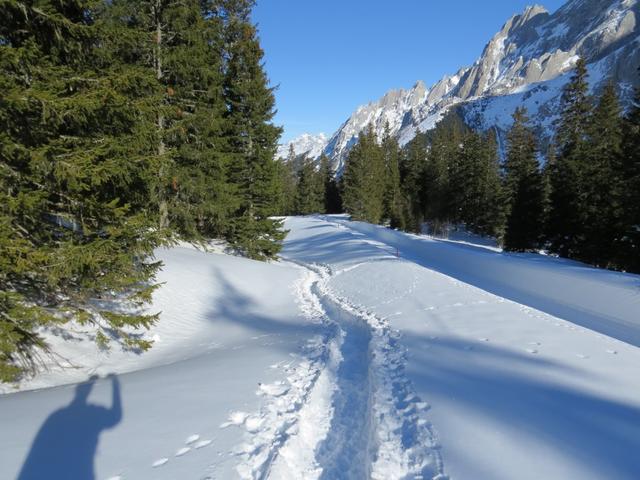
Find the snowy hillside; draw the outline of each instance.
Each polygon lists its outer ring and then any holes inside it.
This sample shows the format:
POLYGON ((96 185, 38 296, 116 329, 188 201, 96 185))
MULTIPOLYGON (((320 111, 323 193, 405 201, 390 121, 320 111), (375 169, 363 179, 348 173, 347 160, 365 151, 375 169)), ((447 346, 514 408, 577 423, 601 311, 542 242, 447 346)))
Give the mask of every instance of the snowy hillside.
POLYGON ((599 479, 635 480, 640 469, 640 277, 590 268, 578 263, 530 254, 508 254, 488 248, 406 234, 336 216, 288 218, 282 262, 268 264, 181 247, 161 251, 163 287, 155 293, 153 309, 163 310, 159 324, 149 332, 157 345, 146 354, 116 351, 98 356, 79 340, 69 343, 65 353, 77 368, 53 370, 21 388, 44 387, 88 378, 93 372, 103 377, 83 384, 0 395, 0 478, 199 479, 469 479, 480 480, 599 479))
POLYGON ((462 105, 465 118, 472 126, 484 129, 496 126, 502 129, 509 128, 514 108, 523 102, 530 108, 533 122, 540 125, 546 135, 551 133, 549 128, 554 117, 558 112, 558 98, 570 71, 578 57, 582 57, 588 62, 593 87, 597 89, 610 79, 615 80, 626 103, 630 99, 633 85, 638 83, 636 67, 640 64, 637 24, 640 6, 636 0, 569 0, 562 8, 550 15, 542 6, 528 7, 523 13, 513 16, 489 42, 475 64, 443 78, 431 87, 426 87, 423 82, 418 82, 409 90, 391 90, 379 100, 360 107, 350 117, 329 139, 325 152, 333 159, 335 168, 341 169, 347 153, 357 138, 358 133, 371 123, 380 138, 387 123, 403 145, 412 139, 417 132, 431 129, 453 105, 462 105))
POLYGON ((328 139, 324 133, 320 133, 315 135, 309 134, 303 134, 284 144, 279 145, 276 157, 284 159, 288 158, 290 147, 293 146, 293 149, 296 156, 304 155, 310 158, 315 158, 319 157, 327 145, 328 139))

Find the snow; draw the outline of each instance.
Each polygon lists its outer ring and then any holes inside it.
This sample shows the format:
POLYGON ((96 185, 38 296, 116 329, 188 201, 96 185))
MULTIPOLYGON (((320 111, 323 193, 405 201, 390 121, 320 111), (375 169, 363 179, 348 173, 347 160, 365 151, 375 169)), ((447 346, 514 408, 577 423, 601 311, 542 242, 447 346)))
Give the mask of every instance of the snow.
POLYGON ((542 309, 560 312, 575 321, 586 320, 629 341, 639 338, 640 277, 595 270, 579 264, 535 255, 508 255, 483 249, 420 238, 334 217, 327 220, 289 220, 294 245, 306 229, 310 248, 294 253, 315 262, 328 263, 334 274, 329 284, 332 293, 366 307, 367 312, 401 332, 400 343, 409 352, 405 371, 417 394, 432 406, 425 419, 433 424, 439 442, 445 473, 452 478, 532 478, 635 478, 640 464, 634 452, 640 445, 640 353, 639 348, 547 314, 542 309), (489 292, 493 291, 521 301, 523 305, 489 292), (399 248, 401 259, 393 254, 399 248))
MULTIPOLYGON (((43 478, 75 478, 62 468, 64 463, 87 462, 95 454, 95 478, 147 479, 205 478, 209 475, 219 478, 235 478, 237 459, 233 449, 242 442, 244 427, 219 428, 234 410, 257 411, 266 399, 255 394, 259 385, 285 381, 286 370, 300 370, 299 350, 314 334, 317 327, 302 316, 296 304, 297 296, 291 287, 302 277, 299 267, 275 263, 268 264, 186 248, 175 248, 158 253, 165 264, 159 280, 167 283, 154 295, 154 310, 162 310, 160 322, 148 334, 161 336, 163 340, 142 356, 114 350, 110 357, 89 348, 89 342, 71 342, 64 353, 69 356, 78 348, 74 361, 84 367, 66 371, 54 370, 22 385, 23 389, 61 386, 0 396, 0 478, 16 478, 30 450, 42 453, 47 448, 62 461, 58 463, 40 461, 34 466, 43 478), (122 418, 113 428, 101 430, 99 415, 82 415, 84 405, 70 403, 76 395, 76 386, 63 384, 88 377, 92 371, 116 373, 121 388, 122 418), (65 424, 43 426, 55 411, 66 413, 68 420, 65 424), (99 437, 99 447, 94 451, 76 447, 99 437), (33 443, 40 428, 43 442, 33 443)), ((103 378, 94 382, 87 404, 111 408, 111 380, 103 378)), ((255 429, 257 425, 251 421, 245 425, 255 429)))
POLYGON ((303 154, 312 159, 318 158, 322 153, 328 142, 328 138, 324 133, 312 134, 305 133, 288 142, 280 145, 278 147, 276 158, 288 159, 290 146, 293 146, 295 155, 303 155, 303 154))
POLYGON ((280 262, 264 263, 181 247, 157 252, 165 263, 153 308, 163 310, 159 324, 148 333, 163 339, 150 351, 140 355, 118 351, 97 355, 82 341, 67 344, 65 353, 82 368, 47 372, 20 386, 23 391, 0 397, 0 478, 15 478, 24 464, 48 478, 69 478, 78 468, 93 469, 97 479, 241 478, 246 479, 538 479, 542 478, 635 479, 640 467, 640 277, 594 269, 578 263, 532 254, 507 254, 494 247, 473 245, 473 236, 439 240, 348 220, 344 215, 286 218, 287 237, 280 262), (87 377, 96 370, 103 377, 78 386, 63 384, 87 377), (81 391, 90 395, 83 404, 81 391))

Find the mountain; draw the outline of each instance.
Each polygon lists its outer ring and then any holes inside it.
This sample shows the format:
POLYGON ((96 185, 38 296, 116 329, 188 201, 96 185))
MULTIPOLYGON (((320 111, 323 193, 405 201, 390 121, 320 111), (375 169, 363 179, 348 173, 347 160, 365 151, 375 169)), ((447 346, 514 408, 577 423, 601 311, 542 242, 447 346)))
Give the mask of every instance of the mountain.
POLYGON ((324 133, 312 134, 305 133, 300 136, 295 138, 289 142, 279 145, 277 152, 276 157, 285 159, 288 158, 290 146, 293 146, 296 157, 304 155, 313 158, 319 157, 325 148, 328 142, 328 138, 324 133))
POLYGON ((334 167, 340 172, 350 147, 356 142, 358 133, 371 123, 380 138, 387 122, 391 131, 403 146, 419 132, 432 129, 448 110, 456 106, 470 126, 484 130, 495 128, 500 139, 511 124, 511 115, 517 106, 525 105, 543 137, 549 137, 558 114, 561 92, 577 59, 582 56, 588 64, 592 89, 596 92, 610 79, 616 82, 624 103, 628 104, 639 79, 637 68, 640 63, 640 52, 638 22, 640 11, 638 0, 571 0, 552 14, 540 5, 527 7, 524 12, 509 19, 487 44, 478 60, 472 66, 462 68, 454 74, 446 76, 429 88, 420 80, 412 88, 389 91, 379 100, 360 107, 351 116, 330 138, 323 151, 333 160, 334 167))

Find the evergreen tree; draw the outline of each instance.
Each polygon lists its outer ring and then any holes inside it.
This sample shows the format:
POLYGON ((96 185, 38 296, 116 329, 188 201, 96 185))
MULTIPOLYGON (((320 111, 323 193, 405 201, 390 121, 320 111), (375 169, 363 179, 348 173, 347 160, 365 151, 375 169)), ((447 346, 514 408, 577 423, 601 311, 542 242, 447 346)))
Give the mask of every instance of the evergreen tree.
POLYGON ((3 93, 0 99, 0 380, 12 380, 25 368, 33 368, 38 348, 47 349, 36 330, 42 326, 74 321, 95 326, 97 342, 106 346, 113 331, 129 347, 148 348, 150 343, 125 332, 128 327, 148 327, 156 317, 125 313, 107 306, 114 302, 137 305, 149 300, 153 286, 149 284, 159 264, 149 259, 153 249, 163 241, 163 233, 153 228, 144 207, 149 195, 147 178, 159 160, 153 142, 146 139, 156 113, 144 102, 159 92, 148 74, 111 58, 110 42, 117 33, 99 22, 105 3, 42 1, 27 3, 9 1, 0 3, 0 87, 3 93))
POLYGON ((255 27, 251 22, 250 15, 254 0, 217 0, 215 3, 223 20, 224 62, 223 92, 226 105, 224 140, 224 150, 230 166, 229 177, 238 189, 239 205, 231 225, 230 239, 237 248, 252 258, 262 259, 274 257, 281 248, 280 242, 284 237, 281 227, 281 222, 270 217, 277 213, 274 199, 278 194, 277 167, 274 158, 281 129, 272 124, 275 100, 262 65, 263 52, 259 43, 255 27))
POLYGON ((535 134, 529 125, 529 121, 525 107, 516 108, 513 116, 514 122, 507 139, 508 145, 506 160, 504 166, 505 174, 506 206, 508 211, 504 243, 505 250, 524 251, 534 250, 539 247, 540 239, 543 229, 544 190, 543 179, 536 156, 537 150, 535 134))
POLYGON ((384 196, 384 217, 388 219, 392 228, 406 229, 406 225, 403 208, 403 197, 400 185, 400 178, 399 161, 401 154, 401 150, 396 139, 390 133, 389 126, 387 122, 385 129, 382 145, 385 167, 385 179, 386 177, 384 196))
POLYGON ((320 168, 319 173, 324 185, 324 212, 332 214, 339 213, 342 211, 341 199, 338 184, 335 175, 328 157, 323 153, 320 158, 320 168))
POLYGON ((349 213, 353 219, 366 221, 372 223, 380 223, 383 217, 384 209, 384 197, 385 175, 384 154, 378 144, 374 130, 370 125, 366 130, 360 133, 357 144, 351 149, 348 156, 342 181, 343 185, 343 199, 345 211, 349 213))
POLYGON ((278 159, 277 164, 278 176, 280 185, 279 192, 279 196, 277 200, 277 211, 282 215, 293 215, 296 213, 295 208, 297 185, 297 177, 298 173, 296 168, 297 162, 295 153, 291 144, 287 160, 278 159))
POLYGON ((489 134, 485 136, 475 132, 470 132, 465 136, 462 146, 450 167, 449 210, 454 221, 464 223, 469 230, 480 235, 489 235, 498 237, 502 236, 504 225, 504 214, 499 163, 497 151, 497 143, 493 134, 489 134))
POLYGON ((617 264, 622 268, 635 273, 640 273, 640 89, 637 89, 633 105, 624 122, 623 151, 623 183, 624 187, 623 200, 622 223, 623 232, 620 241, 620 246, 617 253, 617 264))
POLYGON ((458 115, 453 112, 444 117, 430 134, 431 144, 424 173, 424 189, 423 200, 425 207, 425 215, 430 224, 432 234, 443 234, 445 227, 453 217, 450 207, 449 194, 453 187, 450 183, 450 175, 453 167, 456 163, 464 137, 469 131, 458 115))
POLYGON ((614 84, 610 82, 605 88, 590 118, 587 155, 585 162, 584 198, 582 202, 585 222, 585 244, 580 249, 581 259, 602 267, 614 266, 615 250, 620 249, 622 237, 624 233, 623 220, 624 191, 622 153, 623 129, 622 114, 614 84))
POLYGON ((408 143, 405 149, 400 166, 401 183, 404 196, 404 201, 407 205, 406 218, 407 229, 416 232, 420 232, 422 223, 424 220, 424 179, 425 167, 427 156, 427 148, 426 137, 418 133, 414 139, 408 143))
POLYGON ((319 172, 317 172, 313 161, 305 156, 298 172, 298 177, 295 201, 295 210, 297 214, 305 215, 324 212, 324 180, 319 172))
POLYGON ((547 231, 551 251, 564 256, 580 257, 580 247, 584 245, 586 236, 585 229, 586 221, 584 207, 585 162, 587 157, 587 144, 589 117, 592 107, 588 92, 587 71, 585 62, 580 58, 570 82, 565 87, 562 98, 562 113, 556 137, 556 142, 559 153, 550 175, 551 182, 550 207, 547 231))

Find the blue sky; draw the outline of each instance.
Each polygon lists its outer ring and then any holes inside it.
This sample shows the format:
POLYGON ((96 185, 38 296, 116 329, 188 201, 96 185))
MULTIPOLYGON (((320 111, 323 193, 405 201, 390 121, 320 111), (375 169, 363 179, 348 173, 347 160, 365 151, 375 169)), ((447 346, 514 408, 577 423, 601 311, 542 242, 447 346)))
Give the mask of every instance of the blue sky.
MULTIPOLYGON (((536 2, 524 0, 396 0, 392 2, 376 0, 259 0, 252 17, 259 26, 261 43, 265 52, 265 65, 272 85, 279 85, 276 95, 278 113, 275 122, 286 127, 282 140, 287 141, 303 132, 332 134, 357 106, 379 98, 389 89, 410 87, 420 79, 431 85, 444 75, 454 73, 461 67, 473 63, 489 40, 511 15, 522 12, 526 6, 536 2)), ((539 0, 551 13, 563 4, 565 0, 539 0)))

